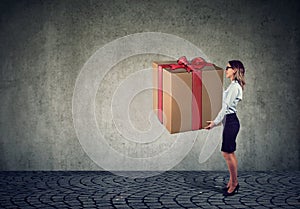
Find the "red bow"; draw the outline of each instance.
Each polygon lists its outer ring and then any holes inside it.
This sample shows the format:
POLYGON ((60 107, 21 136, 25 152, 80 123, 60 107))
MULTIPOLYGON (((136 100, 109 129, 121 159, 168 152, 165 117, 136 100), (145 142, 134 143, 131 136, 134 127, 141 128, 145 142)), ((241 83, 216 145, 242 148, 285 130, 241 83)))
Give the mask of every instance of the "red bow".
POLYGON ((206 66, 213 66, 213 64, 211 63, 207 63, 203 58, 199 57, 194 58, 190 63, 184 55, 177 60, 177 64, 170 64, 162 65, 163 68, 168 68, 172 70, 174 70, 180 68, 185 68, 187 72, 196 71, 194 70, 199 70, 206 66))

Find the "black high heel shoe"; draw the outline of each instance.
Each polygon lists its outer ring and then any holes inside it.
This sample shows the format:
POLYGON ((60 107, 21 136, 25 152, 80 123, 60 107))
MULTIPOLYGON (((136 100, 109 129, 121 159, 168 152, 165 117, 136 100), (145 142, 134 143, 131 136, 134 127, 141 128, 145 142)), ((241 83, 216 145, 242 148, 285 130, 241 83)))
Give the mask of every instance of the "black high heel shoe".
POLYGON ((228 190, 225 191, 223 195, 226 196, 233 196, 236 192, 237 194, 239 189, 239 185, 238 183, 234 190, 230 193, 228 193, 228 190))

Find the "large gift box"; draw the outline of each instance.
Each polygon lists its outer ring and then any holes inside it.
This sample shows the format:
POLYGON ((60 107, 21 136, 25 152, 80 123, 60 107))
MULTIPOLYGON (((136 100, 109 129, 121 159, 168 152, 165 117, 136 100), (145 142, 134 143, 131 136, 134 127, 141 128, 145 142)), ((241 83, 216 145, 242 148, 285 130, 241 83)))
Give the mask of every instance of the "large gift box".
POLYGON ((210 63, 205 62, 202 58, 199 58, 201 63, 196 63, 195 67, 187 61, 183 63, 178 61, 153 61, 153 108, 160 121, 167 129, 171 133, 175 133, 193 130, 197 130, 202 129, 208 125, 206 121, 211 121, 215 119, 222 106, 223 78, 223 74, 224 70, 210 63))

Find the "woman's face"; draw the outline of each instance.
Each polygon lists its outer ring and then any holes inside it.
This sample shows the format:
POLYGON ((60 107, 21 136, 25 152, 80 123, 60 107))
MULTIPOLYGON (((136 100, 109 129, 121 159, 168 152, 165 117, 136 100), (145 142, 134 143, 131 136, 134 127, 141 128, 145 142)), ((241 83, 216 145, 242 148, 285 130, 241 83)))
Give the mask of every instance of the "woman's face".
POLYGON ((225 74, 226 74, 226 78, 230 78, 232 81, 234 79, 234 75, 236 71, 237 70, 235 70, 231 67, 229 63, 228 63, 226 67, 225 74))

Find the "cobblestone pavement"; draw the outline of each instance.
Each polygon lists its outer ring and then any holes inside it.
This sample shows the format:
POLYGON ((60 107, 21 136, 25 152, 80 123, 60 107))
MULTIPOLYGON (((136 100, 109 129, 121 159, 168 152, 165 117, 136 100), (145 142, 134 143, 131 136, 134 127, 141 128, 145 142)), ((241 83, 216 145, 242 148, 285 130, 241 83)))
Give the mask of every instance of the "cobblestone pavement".
POLYGON ((300 208, 300 172, 239 172, 239 177, 240 189, 238 194, 228 197, 223 197, 221 189, 225 185, 228 180, 229 176, 227 172, 223 172, 203 171, 199 172, 193 171, 170 171, 162 173, 158 175, 145 178, 131 178, 106 172, 97 171, 93 172, 87 171, 65 171, 52 171, 46 172, 39 171, 35 172, 0 172, 0 208, 118 208, 122 209, 129 208, 135 208, 139 209, 148 208, 255 208, 300 208))

